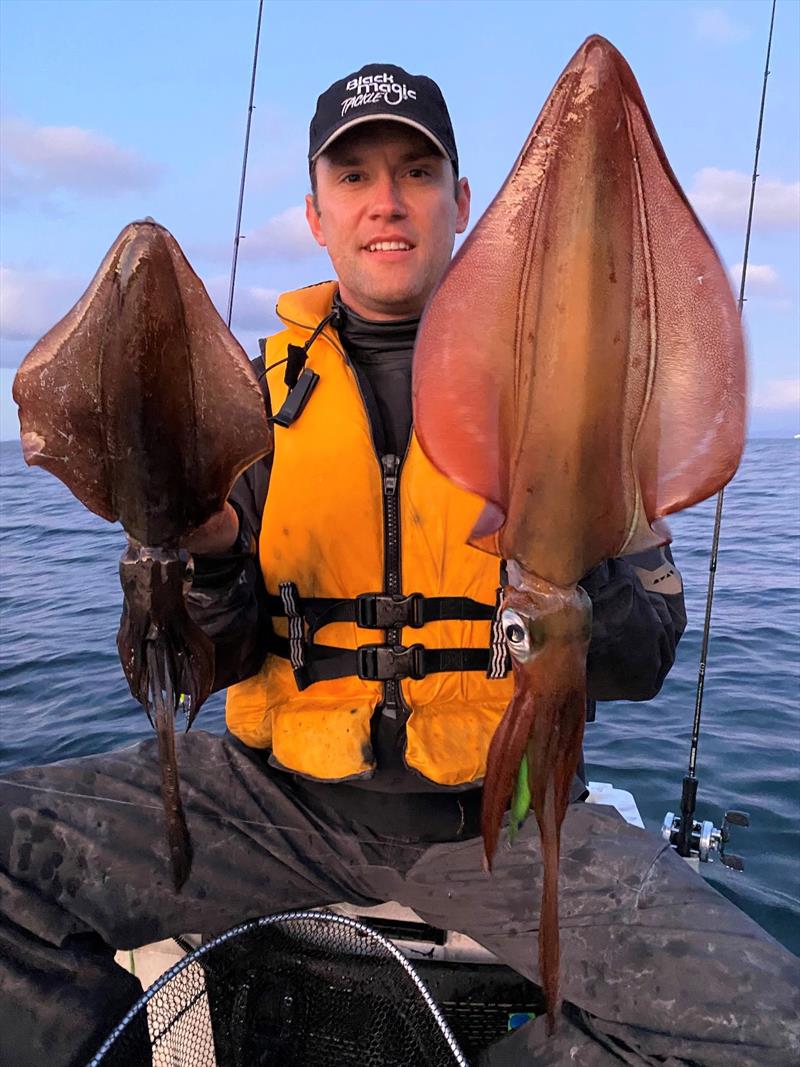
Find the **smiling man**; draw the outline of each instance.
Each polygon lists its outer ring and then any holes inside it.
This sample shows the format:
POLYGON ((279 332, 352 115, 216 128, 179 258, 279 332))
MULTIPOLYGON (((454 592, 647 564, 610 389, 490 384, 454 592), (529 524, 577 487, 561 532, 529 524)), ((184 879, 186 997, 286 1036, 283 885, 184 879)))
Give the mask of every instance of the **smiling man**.
POLYGON ((310 130, 309 164, 313 193, 306 198, 308 224, 317 242, 327 249, 339 282, 340 299, 355 312, 379 322, 419 315, 450 261, 455 235, 464 231, 469 219, 470 192, 467 180, 459 177, 457 152, 449 114, 437 85, 427 77, 412 77, 398 67, 371 65, 343 83, 335 83, 320 99, 310 130))
MULTIPOLYGON (((225 507, 191 542, 196 568, 190 610, 216 644, 216 688, 228 687, 226 737, 194 731, 176 738, 186 818, 195 853, 191 873, 180 895, 174 892, 164 842, 155 743, 14 773, 0 787, 0 881, 5 917, 0 917, 0 1062, 26 1067, 72 1067, 87 1061, 139 992, 137 980, 114 964, 112 947, 133 947, 194 929, 213 935, 251 916, 347 901, 359 905, 398 900, 435 926, 469 934, 534 982, 542 858, 530 819, 512 849, 500 848, 492 876, 482 871, 481 790, 488 745, 514 688, 498 614, 503 576, 495 558, 465 543, 482 502, 447 482, 427 461, 412 432, 411 361, 420 314, 449 263, 456 235, 468 226, 469 200, 444 99, 434 81, 375 63, 333 85, 320 98, 310 131, 308 225, 330 256, 336 279, 281 296, 277 310, 286 328, 267 340, 256 368, 275 419, 275 454, 244 472, 225 507)), ((782 1023, 791 1015, 793 958, 687 868, 666 844, 621 821, 611 810, 580 802, 587 792, 579 770, 562 836, 561 959, 565 1011, 552 1038, 540 1018, 504 1039, 487 1056, 486 1063, 699 1064, 777 1065, 796 1061, 797 1040, 782 1023)), ((587 678, 592 700, 650 699, 662 685, 685 622, 680 575, 661 550, 603 564, 582 580, 595 612, 587 678)))
POLYGON ((419 315, 450 261, 455 235, 465 230, 469 216, 470 193, 467 179, 457 177, 457 158, 444 156, 424 134, 401 123, 378 120, 373 124, 348 129, 311 157, 313 194, 307 197, 307 220, 317 242, 327 250, 339 281, 339 291, 343 303, 361 315, 379 322, 419 315))

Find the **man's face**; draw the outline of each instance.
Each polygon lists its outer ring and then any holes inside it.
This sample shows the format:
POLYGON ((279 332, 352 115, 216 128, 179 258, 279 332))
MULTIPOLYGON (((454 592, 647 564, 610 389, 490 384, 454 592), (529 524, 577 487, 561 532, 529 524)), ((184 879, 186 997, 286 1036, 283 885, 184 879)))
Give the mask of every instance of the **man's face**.
POLYGON ((452 166, 423 134, 396 122, 375 122, 367 123, 340 138, 316 161, 317 195, 306 197, 306 217, 316 241, 327 250, 338 278, 342 301, 365 318, 387 321, 419 315, 450 261, 456 234, 465 231, 469 215, 470 191, 465 178, 455 185, 452 166))

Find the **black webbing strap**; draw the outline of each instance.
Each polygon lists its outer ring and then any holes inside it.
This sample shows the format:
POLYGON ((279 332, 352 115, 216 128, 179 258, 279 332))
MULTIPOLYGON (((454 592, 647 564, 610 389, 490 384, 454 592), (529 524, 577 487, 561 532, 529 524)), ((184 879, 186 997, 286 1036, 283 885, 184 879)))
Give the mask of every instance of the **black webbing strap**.
MULTIPOLYGON (((306 646, 303 665, 293 668, 299 690, 303 690, 313 683, 351 676, 373 681, 408 678, 419 679, 434 673, 472 671, 487 671, 491 654, 489 648, 429 649, 422 645, 394 646, 375 644, 362 645, 353 650, 315 644, 306 646)), ((275 636, 271 641, 270 651, 283 658, 291 659, 291 640, 275 636)))
MULTIPOLYGON (((367 593, 352 599, 322 598, 302 598, 299 605, 311 636, 322 627, 333 623, 352 622, 361 627, 371 629, 385 629, 406 627, 419 628, 430 622, 449 620, 495 620, 496 606, 486 605, 467 597, 425 597, 417 592, 406 596, 377 593, 367 593)), ((283 597, 271 595, 267 597, 267 609, 274 617, 288 617, 283 597)))
MULTIPOLYGON (((492 653, 487 649, 427 649, 419 645, 407 647, 401 646, 367 645, 351 650, 328 646, 313 645, 308 650, 312 660, 294 672, 299 690, 303 690, 315 682, 359 674, 359 667, 368 672, 358 675, 369 680, 385 680, 389 678, 418 677, 412 670, 424 670, 425 674, 449 671, 486 670, 488 677, 503 677, 489 673, 492 653), (382 673, 388 670, 395 672, 390 674, 382 673)), ((288 639, 273 635, 270 645, 271 653, 290 660, 290 643, 288 639)), ((587 698, 586 722, 595 722, 596 701, 587 698)))

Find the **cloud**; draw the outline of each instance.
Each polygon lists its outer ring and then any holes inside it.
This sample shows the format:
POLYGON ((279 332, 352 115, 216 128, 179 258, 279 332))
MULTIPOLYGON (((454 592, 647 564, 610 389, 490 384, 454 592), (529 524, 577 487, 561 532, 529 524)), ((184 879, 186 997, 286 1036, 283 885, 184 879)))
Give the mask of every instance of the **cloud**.
MULTIPOLYGON (((234 298, 232 328, 235 335, 241 331, 265 336, 281 328, 281 324, 275 313, 275 307, 281 290, 258 286, 248 286, 237 280, 234 298)), ((216 275, 205 282, 210 297, 222 317, 226 317, 229 286, 229 276, 216 275)))
POLYGON ((740 42, 750 36, 750 30, 734 22, 724 9, 717 7, 697 9, 691 15, 695 35, 701 39, 719 44, 731 44, 740 42))
POLYGON ((756 387, 751 403, 754 410, 765 410, 775 412, 800 411, 800 379, 790 379, 773 379, 765 382, 756 387))
MULTIPOLYGON (((4 342, 0 351, 0 366, 16 367, 32 345, 64 316, 85 289, 86 279, 62 275, 52 271, 14 268, 0 265, 0 339, 4 342)), ((235 334, 253 334, 240 339, 252 356, 255 351, 255 336, 266 336, 282 327, 274 309, 281 290, 258 286, 248 286, 238 281, 234 301, 233 330, 235 334)), ((219 275, 208 279, 206 285, 210 296, 220 314, 225 318, 228 295, 228 276, 219 275)))
POLYGON ((260 331, 263 336, 282 327, 275 313, 275 308, 281 290, 256 286, 237 288, 234 296, 233 319, 233 326, 238 329, 250 331, 260 331))
POLYGON ((48 195, 55 192, 67 192, 80 195, 111 195, 150 188, 158 179, 158 168, 133 151, 120 147, 106 137, 93 131, 73 126, 36 126, 24 120, 8 118, 2 122, 2 177, 6 206, 14 207, 32 199, 47 200, 48 195))
POLYGON ((274 259, 295 261, 320 254, 320 248, 313 239, 306 222, 304 206, 295 206, 287 209, 271 218, 263 225, 248 235, 240 246, 240 255, 247 259, 274 259))
MULTIPOLYGON (((311 235, 305 217, 305 206, 301 205, 288 208, 270 218, 261 226, 243 233, 239 249, 239 261, 246 260, 253 262, 274 261, 281 263, 296 262, 323 254, 323 250, 316 243, 311 235)), ((187 248, 193 258, 215 261, 229 261, 231 254, 231 242, 194 242, 187 248)))
MULTIPOLYGON (((781 290, 779 275, 775 268, 769 265, 748 263, 746 284, 747 292, 764 293, 775 293, 781 290)), ((741 281, 742 263, 737 263, 730 270, 731 275, 738 289, 741 281)))
MULTIPOLYGON (((754 298, 762 309, 766 309, 771 313, 786 314, 795 311, 795 301, 791 295, 787 295, 787 288, 783 283, 778 271, 772 265, 748 263, 745 298, 748 303, 754 298)), ((731 279, 738 297, 741 279, 742 263, 737 263, 730 270, 731 279)))
MULTIPOLYGON (((693 205, 704 222, 745 229, 750 196, 751 176, 741 172, 708 167, 700 170, 695 176, 693 185, 688 194, 693 205)), ((753 224, 763 229, 788 229, 800 226, 800 182, 790 183, 775 179, 760 178, 757 182, 753 224)))
POLYGON ((37 340, 62 318, 75 302, 85 286, 77 279, 50 271, 22 270, 0 265, 0 337, 12 341, 30 341, 37 340))

